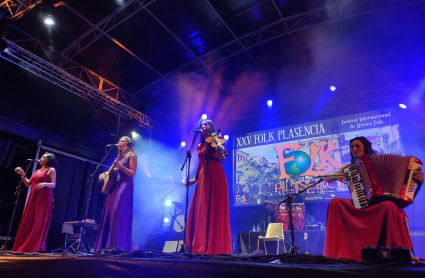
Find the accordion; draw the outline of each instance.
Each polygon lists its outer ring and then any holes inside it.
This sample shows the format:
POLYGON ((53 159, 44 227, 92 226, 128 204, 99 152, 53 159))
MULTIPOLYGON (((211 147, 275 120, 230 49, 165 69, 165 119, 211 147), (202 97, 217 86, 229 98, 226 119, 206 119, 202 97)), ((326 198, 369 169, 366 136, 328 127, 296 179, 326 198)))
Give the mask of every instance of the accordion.
POLYGON ((343 169, 347 180, 355 208, 364 208, 377 203, 387 200, 393 201, 399 208, 404 208, 412 204, 413 200, 421 186, 412 179, 413 172, 419 168, 422 164, 421 160, 412 156, 408 156, 396 154, 366 154, 356 159, 355 163, 343 169))

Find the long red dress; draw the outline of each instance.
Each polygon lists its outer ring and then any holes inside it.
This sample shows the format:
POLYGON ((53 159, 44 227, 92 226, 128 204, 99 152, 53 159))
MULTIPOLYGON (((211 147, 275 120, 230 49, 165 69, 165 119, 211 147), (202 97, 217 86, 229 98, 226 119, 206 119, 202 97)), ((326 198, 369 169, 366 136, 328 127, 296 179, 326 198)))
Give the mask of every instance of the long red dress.
MULTIPOLYGON (((126 175, 123 171, 119 171, 115 180, 106 199, 101 218, 95 245, 94 252, 96 252, 100 249, 108 247, 118 247, 123 249, 128 252, 131 252, 132 248, 132 233, 133 211, 133 178, 126 175)), ((121 162, 124 167, 130 168, 130 156, 126 156, 121 162)))
POLYGON ((216 255, 222 253, 232 254, 232 249, 230 227, 229 205, 227 180, 222 166, 220 163, 215 149, 209 146, 198 145, 199 173, 197 183, 191 203, 187 221, 187 232, 186 245, 190 253, 207 254, 211 254, 216 255))
POLYGON ((335 258, 347 258, 359 261, 362 261, 361 250, 368 246, 373 246, 378 249, 381 246, 388 246, 393 249, 398 246, 402 246, 414 252, 405 216, 392 201, 385 201, 364 209, 358 209, 353 205, 351 200, 342 198, 335 198, 330 201, 328 207, 327 224, 324 251, 324 256, 335 258))
POLYGON ((37 191, 35 187, 38 183, 46 182, 44 183, 51 183, 50 177, 46 172, 51 168, 48 168, 41 171, 41 169, 35 172, 31 178, 32 187, 20 224, 15 240, 14 245, 12 250, 19 252, 32 252, 45 251, 45 244, 48 231, 50 224, 52 209, 53 198, 52 189, 45 187, 37 191))

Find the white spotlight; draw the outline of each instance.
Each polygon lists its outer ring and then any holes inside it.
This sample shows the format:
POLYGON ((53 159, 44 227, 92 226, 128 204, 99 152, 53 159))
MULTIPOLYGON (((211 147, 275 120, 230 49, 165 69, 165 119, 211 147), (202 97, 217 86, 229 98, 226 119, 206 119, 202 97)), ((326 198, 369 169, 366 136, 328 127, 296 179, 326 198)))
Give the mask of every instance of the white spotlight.
POLYGON ((164 222, 167 223, 168 223, 170 219, 168 218, 164 218, 164 222))
POLYGON ((169 206, 171 205, 171 200, 166 200, 166 205, 169 206))
POLYGON ((44 22, 46 25, 50 25, 49 26, 54 24, 54 22, 52 16, 49 15, 49 16, 45 18, 44 22))
POLYGON ((330 86, 330 90, 333 91, 337 90, 336 89, 336 87, 334 86, 330 86))
POLYGON ((202 117, 203 120, 207 119, 207 114, 203 114, 202 117))
POLYGON ((267 103, 268 106, 272 106, 273 103, 272 100, 268 100, 267 103))
POLYGON ((399 107, 405 109, 408 107, 404 104, 399 104, 399 107))
POLYGON ((138 133, 134 132, 132 132, 132 138, 136 138, 140 135, 138 133))
POLYGON ((224 135, 224 140, 226 140, 226 142, 229 138, 229 136, 228 135, 224 135))
POLYGON ((186 144, 183 140, 181 143, 182 148, 183 146, 184 148, 186 144))

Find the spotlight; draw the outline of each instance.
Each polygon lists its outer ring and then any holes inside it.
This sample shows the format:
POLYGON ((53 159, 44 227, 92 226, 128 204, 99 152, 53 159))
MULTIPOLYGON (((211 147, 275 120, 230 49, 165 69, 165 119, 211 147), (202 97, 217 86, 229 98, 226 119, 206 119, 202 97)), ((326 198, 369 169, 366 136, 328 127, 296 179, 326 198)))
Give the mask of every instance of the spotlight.
POLYGON ((399 107, 405 109, 408 107, 404 104, 399 104, 399 107))
POLYGON ((171 200, 166 200, 166 205, 169 206, 171 205, 171 200))
POLYGON ((182 182, 184 183, 185 181, 183 178, 182 182))
POLYGON ((134 132, 132 132, 132 138, 136 138, 140 135, 138 133, 134 132))
POLYGON ((224 140, 226 140, 226 142, 229 138, 229 136, 228 135, 224 135, 224 140))
POLYGON ((186 147, 184 146, 186 145, 184 141, 182 141, 181 144, 182 147, 186 147))
POLYGON ((45 18, 44 22, 45 24, 50 26, 54 24, 54 21, 51 15, 49 15, 49 16, 45 18))
POLYGON ((268 100, 267 103, 268 106, 272 106, 273 103, 272 100, 268 100))
POLYGON ((337 90, 336 89, 336 87, 334 86, 330 86, 330 90, 333 91, 337 90))
POLYGON ((164 222, 167 223, 171 220, 168 218, 164 218, 164 222))
POLYGON ((203 120, 207 119, 207 114, 203 114, 202 117, 203 120))

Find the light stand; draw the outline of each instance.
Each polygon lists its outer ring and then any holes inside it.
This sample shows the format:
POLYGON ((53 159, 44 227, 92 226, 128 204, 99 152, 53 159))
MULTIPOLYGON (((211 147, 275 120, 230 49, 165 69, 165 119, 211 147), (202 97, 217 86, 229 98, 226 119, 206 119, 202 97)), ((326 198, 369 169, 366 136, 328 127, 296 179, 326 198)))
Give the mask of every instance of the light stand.
POLYGON ((198 134, 198 132, 195 132, 190 148, 187 152, 186 154, 186 158, 181 168, 182 172, 186 164, 186 204, 185 208, 184 227, 184 238, 183 243, 179 252, 182 253, 188 253, 188 250, 186 244, 185 245, 187 234, 187 226, 188 206, 189 192, 190 170, 191 156, 192 158, 191 151, 198 134))
POLYGON ((279 201, 279 205, 285 202, 287 203, 289 218, 290 225, 291 231, 291 247, 289 253, 291 253, 298 254, 297 249, 299 249, 299 247, 295 247, 294 244, 294 233, 292 215, 292 208, 291 210, 292 199, 299 194, 303 193, 304 192, 314 186, 324 181, 326 179, 322 178, 320 180, 300 191, 291 195, 288 194, 286 199, 285 199, 280 202, 279 201))
POLYGON ((9 225, 6 239, 2 246, 1 245, 0 251, 7 251, 7 245, 10 234, 12 227, 16 211, 19 201, 21 190, 22 192, 21 185, 26 177, 26 175, 29 169, 32 164, 32 160, 31 162, 26 168, 25 173, 21 179, 20 183, 19 184, 16 188, 14 195, 16 195, 16 198, 11 220, 9 225))

